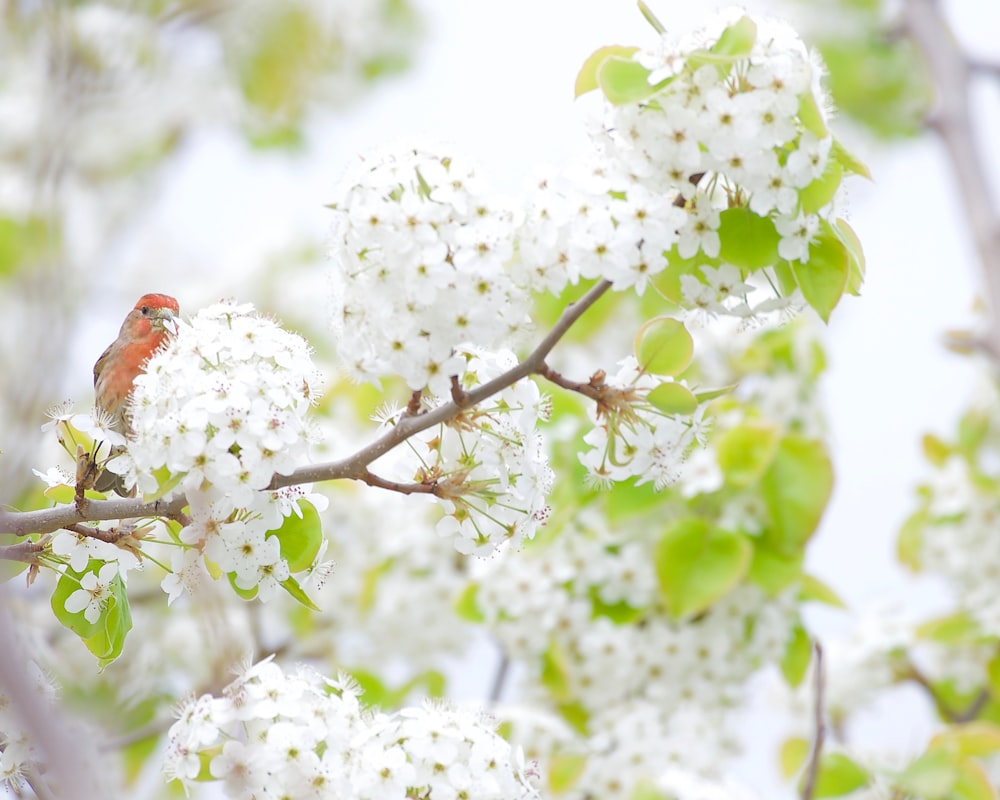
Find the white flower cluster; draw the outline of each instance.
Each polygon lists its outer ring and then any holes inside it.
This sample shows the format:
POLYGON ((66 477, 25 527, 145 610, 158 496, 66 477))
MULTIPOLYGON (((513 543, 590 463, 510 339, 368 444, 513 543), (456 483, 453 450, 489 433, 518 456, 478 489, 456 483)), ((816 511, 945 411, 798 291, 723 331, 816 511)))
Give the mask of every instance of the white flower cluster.
POLYGON ((188 703, 170 731, 165 772, 190 787, 202 770, 202 758, 210 758, 209 773, 221 782, 226 797, 362 798, 372 800, 413 797, 454 799, 462 797, 504 800, 537 797, 520 753, 496 733, 486 721, 464 711, 437 707, 413 708, 389 715, 366 712, 360 704, 358 688, 346 679, 332 681, 303 666, 288 676, 270 660, 256 664, 219 697, 205 695, 188 703))
POLYGON ((235 507, 232 498, 214 491, 190 493, 190 522, 178 533, 178 541, 187 547, 174 549, 171 559, 171 572, 162 580, 162 587, 168 594, 168 604, 184 593, 193 595, 211 573, 204 561, 209 560, 219 571, 230 576, 236 587, 263 601, 271 599, 280 587, 292 577, 289 563, 282 553, 282 534, 278 531, 285 519, 293 515, 302 516, 299 500, 306 500, 322 512, 329 502, 325 496, 311 492, 306 484, 269 492, 255 492, 246 506, 235 507))
MULTIPOLYGON (((613 724, 621 704, 637 698, 669 711, 689 702, 701 707, 723 706, 737 699, 746 678, 759 666, 779 660, 795 620, 794 598, 784 595, 774 600, 752 585, 737 587, 693 621, 676 621, 663 613, 655 571, 652 537, 623 538, 621 534, 568 531, 546 546, 529 548, 492 563, 479 584, 477 604, 494 634, 513 658, 527 663, 536 677, 547 652, 565 667, 564 697, 570 697, 592 715, 594 724, 613 724)), ((548 689, 539 683, 533 693, 546 697, 548 689)))
MULTIPOLYGON (((472 628, 455 616, 455 605, 468 581, 467 561, 454 558, 454 544, 434 531, 435 509, 428 507, 424 513, 411 497, 345 485, 324 517, 330 548, 326 556, 336 562, 336 572, 317 593, 317 604, 323 609, 310 617, 314 625, 288 633, 296 647, 311 654, 329 654, 330 661, 353 671, 359 669, 381 674, 390 664, 401 666, 409 678, 426 670, 443 668, 445 660, 465 653, 474 639, 472 628), (392 533, 388 535, 369 535, 374 530, 392 533)), ((282 631, 288 624, 275 619, 274 628, 282 631)))
POLYGON ((637 476, 639 485, 652 481, 658 490, 675 482, 684 475, 685 462, 697 443, 704 444, 702 413, 701 407, 691 415, 664 414, 647 401, 647 394, 663 382, 662 378, 641 371, 635 358, 630 356, 620 362, 620 369, 616 375, 605 378, 607 386, 623 391, 624 404, 619 407, 591 411, 595 426, 583 438, 590 449, 580 454, 580 460, 597 483, 604 484, 637 476))
POLYGON ((824 174, 833 141, 828 133, 820 137, 805 127, 799 116, 804 97, 821 122, 810 127, 826 129, 825 95, 819 83, 821 68, 789 25, 772 19, 753 18, 757 33, 750 54, 725 68, 698 56, 714 45, 726 26, 737 22, 742 12, 731 9, 702 31, 681 36, 664 35, 656 50, 638 52, 634 59, 650 70, 649 84, 662 87, 642 103, 608 106, 608 120, 600 139, 611 159, 655 192, 686 197, 687 218, 679 231, 679 257, 692 258, 700 251, 710 259, 719 256, 719 214, 709 187, 715 186, 726 197, 744 197, 754 214, 771 217, 781 235, 780 256, 789 260, 807 258, 809 239, 817 231, 818 215, 801 213, 799 192, 824 174), (695 179, 700 175, 716 175, 717 181, 695 179))
MULTIPOLYGON (((549 403, 532 380, 519 380, 482 404, 465 410, 447 423, 410 438, 412 452, 420 459, 415 471, 424 482, 432 482, 446 514, 436 527, 441 535, 452 538, 459 553, 489 555, 504 542, 518 543, 533 537, 538 527, 548 519, 547 496, 554 478, 537 424, 548 417, 549 403)), ((485 383, 517 364, 516 357, 508 351, 493 353, 470 349, 457 354, 467 386, 485 383)), ((402 412, 396 412, 385 423, 394 425, 402 412)), ((432 406, 447 401, 431 398, 432 406)))
POLYGON ((1000 636, 1000 597, 996 591, 997 580, 1000 576, 1000 555, 996 548, 996 522, 1000 515, 1000 496, 978 476, 963 456, 953 454, 933 476, 927 485, 930 491, 926 522, 923 526, 919 560, 927 569, 944 577, 957 593, 960 608, 970 614, 987 636, 1000 636))
POLYGON ((199 311, 189 323, 179 322, 174 337, 148 361, 145 373, 136 377, 131 402, 132 436, 128 453, 110 468, 133 475, 143 493, 159 489, 154 471, 165 467, 187 494, 210 486, 229 498, 237 509, 252 505, 256 491, 266 488, 275 474, 289 474, 305 458, 311 434, 306 415, 312 405, 317 376, 306 341, 256 312, 251 304, 220 303, 199 311))
POLYGON ((678 232, 687 218, 684 210, 674 205, 672 196, 647 188, 602 159, 576 174, 563 178, 553 177, 540 180, 529 198, 523 223, 518 229, 518 258, 513 268, 519 283, 558 294, 569 283, 574 284, 580 279, 608 279, 618 291, 633 288, 642 295, 650 279, 668 265, 664 255, 678 240, 678 232))
MULTIPOLYGON (((603 533, 595 523, 586 530, 570 530, 543 547, 532 546, 489 564, 476 593, 476 606, 485 616, 487 626, 526 676, 522 688, 529 703, 541 709, 573 708, 586 722, 587 736, 557 742, 560 750, 586 755, 586 765, 575 790, 567 796, 575 800, 592 794, 612 798, 630 798, 638 783, 655 780, 668 765, 712 775, 735 746, 728 713, 739 704, 746 681, 760 666, 780 660, 797 615, 792 592, 771 599, 753 585, 739 586, 694 620, 676 621, 662 611, 650 536, 603 533)), ((533 735, 514 738, 533 754, 533 735)))
POLYGON ((466 362, 454 352, 461 344, 488 347, 501 343, 525 324, 526 291, 514 283, 507 266, 513 252, 513 213, 487 196, 473 168, 459 157, 416 149, 360 163, 344 182, 335 205, 338 220, 333 246, 334 292, 333 321, 340 355, 352 376, 373 382, 386 375, 400 375, 413 390, 428 388, 434 393, 446 394, 451 376, 461 375, 466 362))

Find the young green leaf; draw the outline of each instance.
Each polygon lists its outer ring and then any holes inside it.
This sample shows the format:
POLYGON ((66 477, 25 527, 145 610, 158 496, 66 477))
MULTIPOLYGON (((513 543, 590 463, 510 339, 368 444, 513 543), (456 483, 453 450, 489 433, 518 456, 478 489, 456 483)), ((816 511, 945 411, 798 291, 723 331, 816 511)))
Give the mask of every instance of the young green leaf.
POLYGON ((773 547, 779 551, 790 554, 798 552, 806 543, 817 527, 833 487, 833 468, 824 446, 820 441, 806 438, 797 434, 789 434, 781 440, 774 459, 761 480, 763 495, 772 523, 765 535, 773 547))
POLYGON ((663 414, 672 415, 690 415, 697 409, 699 401, 691 391, 681 384, 670 382, 664 382, 649 391, 646 399, 651 405, 663 414))
POLYGON ((608 101, 614 105, 626 105, 640 102, 650 97, 659 90, 660 86, 651 86, 648 81, 650 72, 633 59, 615 55, 608 55, 599 64, 596 72, 598 84, 608 101))
POLYGON ((717 440, 717 461, 727 482, 735 487, 744 488, 758 481, 770 465, 776 455, 781 436, 777 427, 755 422, 747 422, 725 431, 717 440))
POLYGON ((690 334, 681 321, 668 317, 659 317, 645 323, 640 329, 635 338, 635 352, 640 369, 644 372, 660 375, 677 376, 690 364, 693 355, 694 345, 690 334))
POLYGON ((839 302, 847 285, 850 268, 850 255, 847 248, 833 230, 828 222, 821 220, 819 233, 809 248, 809 256, 806 262, 790 262, 797 283, 808 303, 814 308, 824 321, 828 322, 830 314, 839 302))
POLYGON ((279 541, 281 556, 288 561, 290 573, 300 572, 312 566, 319 552, 323 539, 321 519, 314 506, 306 501, 300 502, 301 517, 294 513, 284 519, 282 526, 270 534, 277 536, 279 541))
POLYGON ((599 88, 598 77, 598 71, 601 65, 608 57, 613 56, 630 59, 634 53, 638 51, 638 47, 632 47, 616 45, 610 45, 598 49, 588 57, 579 70, 575 84, 575 98, 599 88))
POLYGON ((720 239, 720 259, 744 270, 757 270, 771 265, 779 260, 778 247, 780 237, 771 219, 759 216, 746 207, 734 207, 721 212, 718 232, 720 239))
POLYGON ((655 551, 655 565, 661 593, 668 610, 676 618, 696 614, 709 608, 714 602, 734 588, 747 573, 752 555, 752 546, 745 535, 711 527, 707 521, 695 517, 679 520, 669 527, 660 538, 655 551))

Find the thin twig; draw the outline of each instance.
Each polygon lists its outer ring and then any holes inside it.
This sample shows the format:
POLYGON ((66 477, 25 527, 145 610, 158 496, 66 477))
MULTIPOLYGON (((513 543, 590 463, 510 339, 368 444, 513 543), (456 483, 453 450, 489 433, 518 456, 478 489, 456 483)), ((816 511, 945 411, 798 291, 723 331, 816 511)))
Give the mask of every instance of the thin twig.
POLYGON ((402 483, 385 479, 366 470, 365 472, 359 479, 367 485, 392 491, 403 494, 436 494, 437 488, 436 483, 402 483))
POLYGON ((982 689, 965 708, 956 709, 947 704, 944 699, 940 697, 933 685, 920 669, 911 663, 907 668, 903 677, 916 683, 926 691, 942 718, 950 723, 962 724, 976 719, 990 698, 990 692, 986 689, 982 689))
MULTIPOLYGON (((581 315, 609 290, 611 282, 603 280, 590 289, 582 298, 568 306, 551 330, 524 360, 492 380, 464 393, 464 404, 459 405, 454 400, 420 413, 420 392, 414 392, 406 412, 394 427, 372 443, 345 459, 302 467, 287 475, 275 475, 269 488, 274 489, 300 484, 342 479, 363 480, 369 475, 368 465, 413 435, 455 417, 468 407, 479 403, 537 371, 554 347, 581 315)), ((179 517, 187 503, 184 495, 169 499, 146 502, 139 498, 88 501, 84 510, 71 504, 58 505, 53 508, 22 512, 0 508, 0 532, 23 536, 32 533, 50 532, 83 522, 150 517, 179 517)))
POLYGON ((825 713, 825 681, 823 657, 823 651, 821 643, 817 640, 813 645, 814 653, 814 705, 813 709, 814 725, 814 736, 804 777, 801 795, 801 800, 812 800, 815 791, 826 732, 825 713))
POLYGON ((607 387, 605 381, 606 376, 602 369, 594 373, 586 383, 572 380, 567 378, 543 362, 536 371, 537 374, 554 384, 564 389, 581 394, 597 402, 601 402, 604 396, 607 387))

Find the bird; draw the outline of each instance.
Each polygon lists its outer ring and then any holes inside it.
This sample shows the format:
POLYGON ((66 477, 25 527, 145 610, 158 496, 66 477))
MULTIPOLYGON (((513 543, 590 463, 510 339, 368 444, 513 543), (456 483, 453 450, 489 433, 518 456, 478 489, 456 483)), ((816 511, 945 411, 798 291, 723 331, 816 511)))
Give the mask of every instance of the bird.
MULTIPOLYGON (((136 377, 145 371, 147 361, 172 334, 173 330, 169 323, 179 315, 179 302, 173 297, 159 292, 142 295, 125 318, 117 338, 105 350, 94 365, 95 408, 112 430, 126 436, 130 433, 129 400, 136 377)), ((94 488, 104 492, 112 490, 123 496, 129 496, 122 484, 120 476, 105 470, 97 476, 94 488)), ((112 456, 122 452, 123 448, 112 450, 112 456)))

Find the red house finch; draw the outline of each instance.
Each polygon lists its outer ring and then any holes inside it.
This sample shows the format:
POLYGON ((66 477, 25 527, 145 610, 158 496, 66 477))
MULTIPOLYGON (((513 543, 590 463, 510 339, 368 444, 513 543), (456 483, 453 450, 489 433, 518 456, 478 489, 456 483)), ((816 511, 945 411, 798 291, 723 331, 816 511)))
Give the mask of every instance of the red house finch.
MULTIPOLYGON (((164 324, 179 313, 179 302, 171 296, 153 293, 142 296, 124 320, 117 338, 98 359, 94 367, 95 405, 110 421, 110 427, 125 436, 129 433, 128 402, 135 378, 145 370, 146 362, 171 333, 164 324)), ((96 479, 95 488, 102 492, 112 489, 122 494, 119 476, 105 472, 96 479)))

